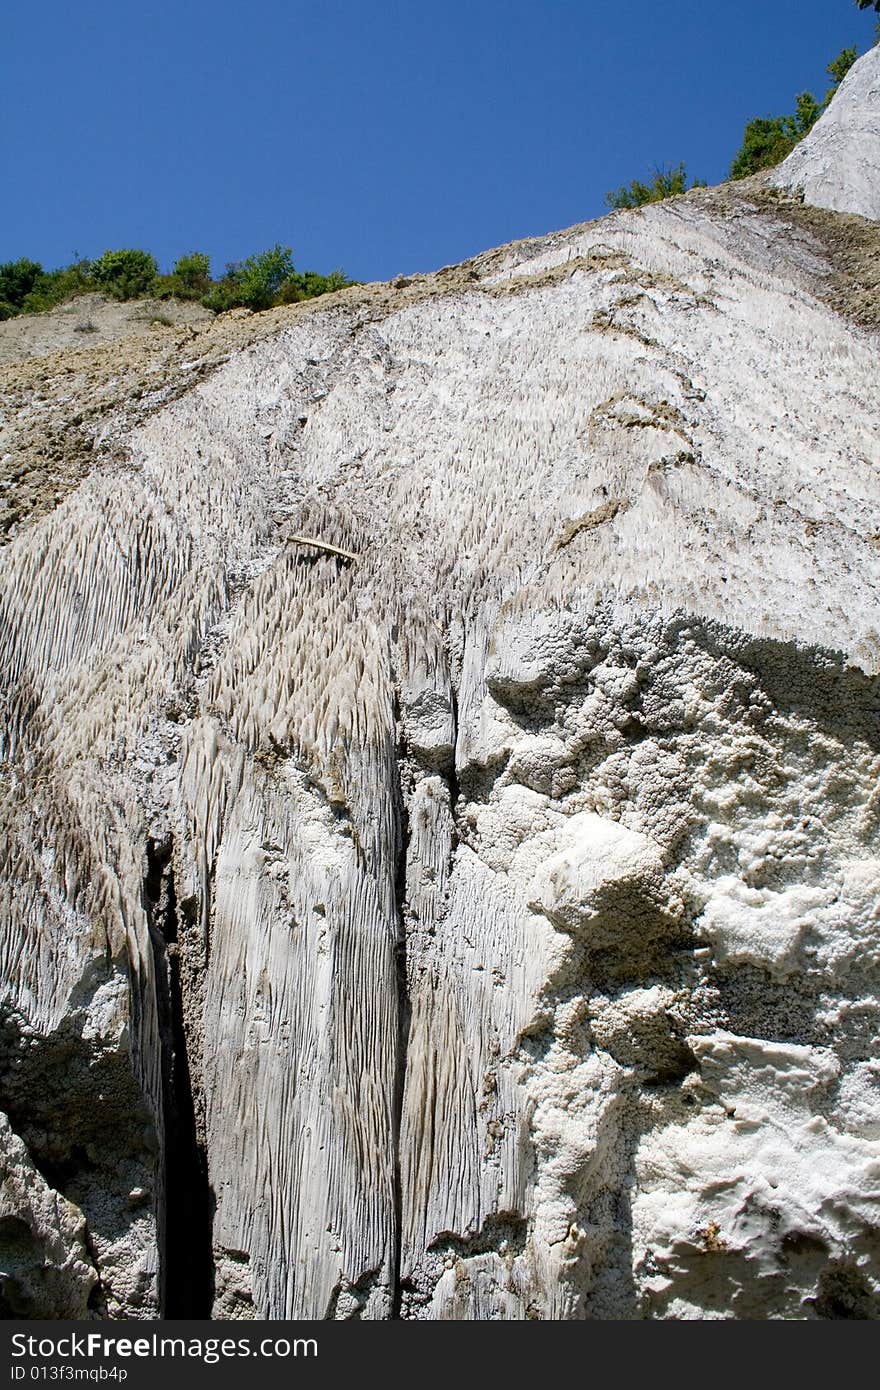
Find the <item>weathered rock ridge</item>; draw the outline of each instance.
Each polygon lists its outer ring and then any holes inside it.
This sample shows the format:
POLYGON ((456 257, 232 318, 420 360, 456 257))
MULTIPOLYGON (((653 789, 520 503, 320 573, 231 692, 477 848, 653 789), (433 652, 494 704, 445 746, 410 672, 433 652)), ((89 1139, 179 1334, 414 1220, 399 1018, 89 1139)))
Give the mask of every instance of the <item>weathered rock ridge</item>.
POLYGON ((855 213, 873 219, 880 219, 880 47, 879 43, 855 63, 841 85, 832 103, 804 140, 800 142, 774 173, 771 180, 779 187, 798 192, 812 205, 837 211, 855 213))
POLYGON ((878 1309, 880 581, 876 225, 858 217, 814 211, 756 181, 610 217, 395 286, 357 288, 309 306, 188 329, 148 350, 121 343, 7 368, 2 450, 13 506, 0 568, 3 757, 2 997, 0 1266, 6 1315, 499 1319, 875 1317, 878 1309))

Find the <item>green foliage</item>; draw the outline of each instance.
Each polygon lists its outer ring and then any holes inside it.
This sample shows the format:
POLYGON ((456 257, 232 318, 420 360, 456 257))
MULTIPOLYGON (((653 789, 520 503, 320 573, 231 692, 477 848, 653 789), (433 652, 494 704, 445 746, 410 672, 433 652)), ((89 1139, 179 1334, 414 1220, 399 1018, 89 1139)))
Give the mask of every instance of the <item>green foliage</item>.
POLYGON ((246 261, 230 264, 223 279, 215 283, 202 300, 206 306, 218 312, 236 307, 245 307, 256 311, 280 304, 289 304, 341 289, 352 283, 341 270, 335 270, 326 276, 313 271, 296 272, 291 248, 277 245, 267 251, 250 257, 246 261))
POLYGON ((0 301, 13 312, 21 308, 25 299, 44 272, 41 264, 22 257, 17 261, 0 264, 0 301))
POLYGON ((787 129, 785 117, 756 118, 748 122, 745 128, 742 144, 731 165, 730 178, 736 180, 780 163, 794 147, 796 139, 787 129))
POLYGON ((94 288, 90 275, 91 263, 87 260, 79 260, 64 268, 49 272, 44 272, 37 280, 21 306, 23 312, 29 313, 43 312, 94 288))
POLYGON ((210 258, 205 254, 196 252, 178 259, 169 275, 159 277, 152 292, 159 298, 200 299, 211 291, 212 283, 210 277, 210 258))
POLYGON ((198 301, 216 312, 242 306, 257 311, 279 304, 289 304, 338 290, 353 283, 338 269, 325 276, 314 271, 296 272, 291 249, 277 244, 269 250, 227 266, 225 275, 217 281, 211 280, 209 256, 196 251, 177 260, 169 274, 161 275, 153 255, 140 250, 128 249, 108 251, 95 263, 84 259, 47 273, 39 263, 24 259, 0 265, 0 321, 24 313, 40 313, 85 292, 98 290, 120 300, 147 297, 159 300, 173 297, 198 301))
MULTIPOLYGON (((826 95, 825 104, 828 104, 839 86, 857 59, 858 51, 856 46, 852 46, 841 51, 837 58, 831 61, 827 66, 826 71, 832 79, 833 85, 831 89, 826 95)), ((880 8, 880 0, 878 0, 878 8, 880 8)))
POLYGON ((95 286, 116 299, 127 300, 149 294, 158 276, 158 266, 154 257, 145 251, 134 249, 109 250, 91 266, 91 277, 95 286))
POLYGON ((220 313, 236 307, 243 307, 234 282, 227 275, 223 279, 213 282, 210 289, 200 298, 200 303, 215 313, 220 313))
POLYGON ((279 293, 278 302, 287 304, 312 298, 344 288, 354 283, 347 278, 340 268, 325 276, 313 271, 292 274, 282 286, 279 293))
POLYGON ((746 124, 741 146, 732 163, 729 178, 737 180, 780 163, 809 131, 830 103, 843 79, 857 58, 857 49, 853 47, 843 50, 826 68, 832 82, 821 104, 809 90, 796 95, 794 113, 784 116, 755 118, 746 124))
POLYGON ((784 118, 787 127, 795 141, 806 135, 818 119, 824 108, 808 90, 796 95, 795 102, 795 113, 790 117, 784 118))
POLYGON ((239 304, 254 310, 266 309, 275 303, 281 289, 294 273, 294 267, 292 249, 277 244, 271 249, 228 267, 228 278, 232 283, 232 291, 239 304))
POLYGON ((210 282, 210 258, 202 253, 193 253, 178 259, 172 269, 172 274, 191 289, 202 289, 210 282))
POLYGON ((218 312, 239 306, 259 311, 270 307, 275 303, 282 287, 294 272, 294 268, 291 248, 277 245, 267 251, 250 257, 244 261, 227 264, 225 277, 213 286, 202 302, 218 312))
MULTIPOLYGON (((686 192, 688 187, 685 166, 682 162, 672 168, 655 169, 652 182, 647 184, 635 179, 629 184, 607 194, 606 203, 611 209, 635 208, 686 192)), ((689 186, 693 188, 706 186, 704 181, 696 180, 689 186)))

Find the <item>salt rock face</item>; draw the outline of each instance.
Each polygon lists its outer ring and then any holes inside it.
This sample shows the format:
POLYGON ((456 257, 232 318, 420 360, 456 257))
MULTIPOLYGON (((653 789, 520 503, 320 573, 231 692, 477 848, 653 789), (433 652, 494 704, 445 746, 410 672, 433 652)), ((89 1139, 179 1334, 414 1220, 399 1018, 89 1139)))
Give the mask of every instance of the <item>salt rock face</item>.
POLYGON ((880 678, 876 333, 828 305, 829 282, 848 273, 785 200, 734 188, 702 192, 502 250, 406 287, 357 289, 276 315, 219 361, 213 339, 150 404, 119 402, 122 348, 87 362, 114 382, 115 452, 39 491, 40 507, 10 529, 0 568, 0 665, 4 677, 1 1081, 9 1122, 0 1259, 11 1314, 379 1319, 810 1318, 877 1316, 878 1287, 880 678))
POLYGON ((830 106, 806 137, 795 148, 772 175, 772 182, 778 186, 801 194, 806 202, 815 206, 880 220, 880 47, 879 43, 857 60, 845 78, 830 106))
POLYGON ((88 1300, 97 1276, 85 1245, 86 1223, 81 1211, 51 1188, 32 1163, 25 1145, 11 1129, 6 1116, 0 1116, 0 1143, 4 1180, 0 1195, 0 1235, 4 1256, 4 1297, 6 1317, 29 1318, 51 1307, 59 1318, 81 1319, 87 1317, 88 1300))

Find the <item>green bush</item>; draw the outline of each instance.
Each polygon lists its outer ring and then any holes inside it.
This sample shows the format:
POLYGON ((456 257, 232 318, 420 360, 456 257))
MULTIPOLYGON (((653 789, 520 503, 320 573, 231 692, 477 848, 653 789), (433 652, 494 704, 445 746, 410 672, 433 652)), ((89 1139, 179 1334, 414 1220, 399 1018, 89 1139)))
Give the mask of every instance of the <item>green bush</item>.
POLYGON ((169 275, 159 276, 152 292, 159 298, 200 299, 211 290, 210 265, 210 258, 202 253, 193 253, 178 259, 169 275))
POLYGON ((294 275, 294 269, 292 249, 276 244, 273 248, 227 267, 226 295, 238 305, 255 310, 261 310, 270 307, 276 302, 283 285, 294 275))
POLYGON ((80 260, 66 267, 50 272, 45 272, 40 276, 23 302, 22 311, 26 313, 36 313, 43 312, 71 299, 94 288, 91 278, 91 263, 87 260, 80 260))
POLYGON ((833 81, 821 103, 808 91, 797 94, 794 114, 776 117, 755 118, 746 124, 742 144, 732 163, 729 176, 733 181, 779 164, 809 131, 830 103, 843 79, 857 58, 857 48, 851 47, 841 51, 837 58, 828 64, 826 70, 833 81))
MULTIPOLYGON (((825 97, 825 105, 829 103, 840 84, 856 61, 858 56, 857 46, 852 46, 841 51, 837 58, 828 64, 826 70, 832 79, 833 85, 825 97)), ((880 7, 880 0, 878 0, 878 7, 880 7)))
POLYGON ((283 284, 278 295, 278 303, 287 304, 312 298, 344 288, 354 283, 347 278, 340 268, 326 275, 311 271, 293 273, 283 284))
POLYGON ((731 165, 729 177, 735 181, 763 169, 777 165, 791 152, 798 139, 788 131, 785 117, 755 118, 746 124, 742 144, 731 165))
MULTIPOLYGON (((660 201, 666 198, 684 193, 688 190, 687 177, 684 162, 671 168, 655 170, 652 182, 647 184, 635 179, 629 184, 606 194, 606 203, 611 209, 633 208, 660 201)), ((690 187, 705 187, 705 181, 695 180, 690 187)))
POLYGON ((172 269, 172 275, 182 282, 189 290, 203 290, 210 284, 210 257, 204 254, 195 252, 187 256, 179 258, 172 269))
POLYGON ((281 304, 293 303, 337 290, 352 283, 341 270, 335 270, 326 276, 312 271, 296 272, 291 248, 277 245, 267 251, 250 257, 244 261, 230 264, 223 279, 215 283, 201 299, 204 304, 217 312, 236 307, 245 307, 257 311, 281 304))
POLYGON ((138 249, 124 249, 113 251, 108 251, 91 266, 91 276, 95 286, 116 299, 125 300, 149 295, 158 277, 158 266, 154 257, 148 253, 138 249))
POLYGON ((245 307, 237 284, 228 274, 222 280, 214 282, 209 290, 200 298, 200 302, 215 313, 220 313, 236 307, 245 307))
POLYGON ((19 311, 28 295, 44 273, 40 263, 23 258, 16 261, 0 264, 0 301, 12 309, 13 313, 19 311))
POLYGON ((197 251, 179 258, 168 275, 160 275, 153 255, 136 249, 109 250, 95 263, 82 258, 65 267, 47 273, 39 263, 25 259, 0 265, 0 320, 24 313, 40 313, 89 290, 99 290, 121 300, 141 297, 195 299, 216 312, 241 306, 256 310, 316 297, 353 283, 338 269, 325 276, 314 271, 295 272, 291 248, 277 245, 267 251, 227 266, 225 276, 216 282, 211 280, 209 256, 197 251))

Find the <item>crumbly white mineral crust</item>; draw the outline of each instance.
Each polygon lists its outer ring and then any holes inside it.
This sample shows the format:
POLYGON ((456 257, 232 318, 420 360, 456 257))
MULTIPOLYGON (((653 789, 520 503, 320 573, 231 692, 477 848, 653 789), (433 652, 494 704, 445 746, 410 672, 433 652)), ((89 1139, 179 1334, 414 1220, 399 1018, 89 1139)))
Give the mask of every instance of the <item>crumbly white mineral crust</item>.
POLYGON ((12 1152, 16 1297, 43 1316, 80 1316, 97 1281, 110 1315, 152 1315, 165 1127, 157 973, 178 960, 198 1128, 213 1193, 217 1316, 495 1318, 874 1316, 877 1310, 878 960, 880 698, 878 340, 825 306, 820 252, 747 203, 730 219, 694 197, 514 247, 471 285, 371 318, 343 297, 245 351, 126 435, 127 455, 94 471, 47 515, 20 530, 2 554, 0 655, 8 691, 2 780, 4 1057, 19 1078, 12 1152), (357 555, 353 561, 285 542, 286 534, 315 536, 357 555), (176 914, 177 941, 158 947, 159 901, 176 914), (65 1127, 83 1138, 75 1155, 52 1149, 65 1127), (138 1110, 120 1079, 133 1069, 144 1100, 138 1110))

